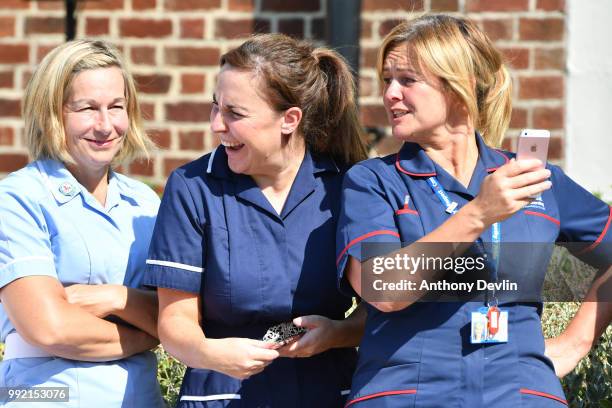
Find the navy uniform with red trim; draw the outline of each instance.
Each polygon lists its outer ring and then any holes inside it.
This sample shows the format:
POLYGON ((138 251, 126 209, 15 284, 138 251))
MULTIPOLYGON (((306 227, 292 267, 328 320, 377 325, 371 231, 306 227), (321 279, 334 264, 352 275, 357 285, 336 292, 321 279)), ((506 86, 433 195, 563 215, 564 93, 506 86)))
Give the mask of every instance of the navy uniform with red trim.
MULTIPOLYGON (((542 306, 540 302, 522 302, 500 299, 500 306, 509 311, 509 337, 507 343, 489 344, 470 344, 470 314, 483 304, 478 302, 417 303, 397 312, 384 313, 369 305, 365 332, 359 351, 359 360, 347 406, 361 407, 561 407, 568 404, 551 362, 544 354, 544 342, 540 318, 542 306)), ((450 215, 444 211, 437 196, 426 180, 434 175, 459 208, 475 197, 484 178, 513 157, 511 153, 502 152, 488 147, 477 133, 479 158, 470 183, 467 189, 430 159, 417 143, 405 143, 398 154, 359 163, 348 171, 343 184, 343 204, 338 227, 337 264, 341 289, 348 293, 354 293, 343 275, 349 255, 362 261, 361 244, 368 242, 412 243, 440 226, 450 215)), ((588 243, 578 256, 598 266, 612 264, 610 249, 610 207, 576 184, 557 167, 550 165, 552 189, 544 192, 540 198, 501 223, 502 242, 527 243, 582 242, 588 243)), ((504 268, 506 260, 502 255, 500 270, 516 271, 539 289, 551 254, 535 245, 528 255, 511 259, 512 268, 504 268)), ((482 235, 483 242, 491 242, 491 228, 482 235)))
MULTIPOLYGON (((202 326, 207 338, 242 337, 260 340, 271 326, 302 316, 315 314, 341 320, 351 305, 351 298, 339 293, 336 283, 335 262, 335 235, 340 204, 340 195, 343 172, 331 159, 314 157, 306 153, 281 214, 277 213, 250 176, 233 173, 228 166, 225 148, 220 146, 213 152, 174 171, 167 183, 151 245, 144 284, 200 294, 202 304, 202 326)), ((308 358, 278 358, 262 372, 242 381, 215 371, 188 368, 183 381, 178 407, 340 407, 344 405, 357 358, 354 347, 330 350, 308 358)))

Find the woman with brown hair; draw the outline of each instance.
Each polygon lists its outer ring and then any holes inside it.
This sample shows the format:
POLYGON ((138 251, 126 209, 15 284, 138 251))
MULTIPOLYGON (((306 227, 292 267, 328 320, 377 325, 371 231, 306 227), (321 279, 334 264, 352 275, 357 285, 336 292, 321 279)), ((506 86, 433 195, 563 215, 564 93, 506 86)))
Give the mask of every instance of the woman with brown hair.
POLYGON ((348 393, 364 319, 361 307, 345 320, 352 298, 341 296, 336 286, 334 256, 336 220, 339 210, 340 187, 343 174, 350 165, 366 157, 354 96, 354 82, 348 66, 335 52, 278 34, 257 35, 222 56, 210 120, 212 133, 220 139, 221 145, 209 154, 176 170, 170 177, 164 194, 149 256, 145 283, 158 288, 160 310, 159 331, 163 347, 188 366, 181 389, 179 407, 219 407, 223 406, 268 407, 341 407, 348 393), (281 323, 295 334, 306 331, 288 343, 262 341, 268 330, 281 323))
POLYGON ((343 184, 343 202, 338 231, 338 270, 341 286, 347 293, 364 295, 368 314, 358 362, 347 407, 557 407, 567 404, 555 372, 564 376, 587 351, 611 319, 610 303, 595 303, 603 297, 603 275, 594 283, 579 314, 565 336, 548 341, 546 351, 540 320, 541 302, 538 296, 554 242, 585 242, 580 256, 605 271, 610 265, 610 208, 569 179, 558 167, 532 160, 516 160, 513 153, 496 150, 507 130, 511 111, 511 81, 500 54, 481 30, 469 19, 444 15, 427 15, 397 25, 385 38, 379 54, 378 72, 384 84, 383 101, 394 136, 404 142, 397 154, 361 162, 348 171, 343 184), (372 273, 380 280, 389 274, 405 284, 406 292, 370 290, 372 273), (450 264, 447 270, 439 266, 417 267, 409 271, 393 264, 395 259, 415 258, 434 265, 450 264), (474 290, 467 284, 497 284, 506 280, 517 285, 518 290, 495 291, 496 285, 474 290), (429 284, 446 283, 453 291, 429 289, 429 284), (469 256, 473 267, 468 272, 457 262, 469 256), (380 270, 381 260, 391 262, 386 275, 380 270), (475 243, 467 253, 462 243, 475 243), (381 243, 388 243, 393 248, 381 249, 381 243))

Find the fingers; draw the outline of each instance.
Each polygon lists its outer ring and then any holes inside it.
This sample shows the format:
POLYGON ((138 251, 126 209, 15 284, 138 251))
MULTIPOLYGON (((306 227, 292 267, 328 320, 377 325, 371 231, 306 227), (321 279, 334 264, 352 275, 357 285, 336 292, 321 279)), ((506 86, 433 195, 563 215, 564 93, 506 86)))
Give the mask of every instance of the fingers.
POLYGON ((509 179, 509 187, 515 189, 535 184, 540 183, 550 178, 551 174, 550 170, 546 169, 540 169, 533 171, 529 171, 513 177, 509 179))
POLYGON ((535 184, 525 186, 514 190, 514 195, 517 200, 526 200, 526 203, 532 201, 532 197, 536 196, 541 193, 551 188, 552 184, 550 181, 547 180, 542 182, 535 184))
POLYGON ((517 160, 513 158, 507 163, 500 167, 496 172, 509 177, 513 177, 528 171, 533 171, 544 167, 544 163, 537 159, 529 159, 517 160))

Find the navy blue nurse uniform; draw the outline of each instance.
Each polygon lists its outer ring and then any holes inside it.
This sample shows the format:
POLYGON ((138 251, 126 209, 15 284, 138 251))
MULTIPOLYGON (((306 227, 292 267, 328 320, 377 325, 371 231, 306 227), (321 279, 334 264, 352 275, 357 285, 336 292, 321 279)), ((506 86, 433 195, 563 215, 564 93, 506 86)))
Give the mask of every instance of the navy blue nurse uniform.
MULTIPOLYGON (((509 342, 483 345, 470 343, 470 314, 484 304, 479 302, 420 302, 398 312, 384 313, 369 305, 365 332, 359 351, 359 359, 347 405, 357 408, 372 407, 552 407, 568 405, 550 359, 545 357, 540 317, 542 306, 541 302, 522 302, 501 298, 500 306, 509 312, 509 342)), ((489 148, 476 133, 479 157, 471 182, 466 188, 430 159, 418 144, 405 143, 397 154, 365 161, 351 168, 346 174, 343 186, 343 204, 338 227, 337 261, 341 288, 350 293, 351 289, 343 274, 349 255, 362 261, 361 244, 367 242, 412 243, 438 227, 449 217, 426 179, 435 176, 453 201, 462 206, 475 197, 484 178, 510 159, 513 154, 489 148)), ((501 223, 502 243, 586 242, 578 255, 596 266, 611 265, 610 207, 577 185, 556 166, 550 165, 552 188, 532 203, 501 223)), ((541 286, 551 253, 533 244, 531 252, 511 259, 500 258, 500 271, 510 271, 536 288, 541 286)), ((491 242, 491 228, 482 235, 483 242, 491 242)))
MULTIPOLYGON (((306 153, 281 214, 277 214, 250 176, 233 173, 228 167, 225 149, 220 146, 211 153, 174 171, 168 180, 155 228, 145 275, 145 284, 195 293, 201 296, 202 327, 208 338, 240 337, 261 339, 269 327, 305 315, 318 314, 333 319, 342 319, 351 305, 351 298, 342 295, 337 288, 335 265, 335 238, 343 172, 328 158, 318 158, 306 153)), ((280 358, 271 363, 264 371, 245 380, 239 380, 215 371, 188 368, 181 387, 179 407, 342 407, 350 388, 350 380, 356 364, 356 349, 331 349, 309 358, 280 358)))

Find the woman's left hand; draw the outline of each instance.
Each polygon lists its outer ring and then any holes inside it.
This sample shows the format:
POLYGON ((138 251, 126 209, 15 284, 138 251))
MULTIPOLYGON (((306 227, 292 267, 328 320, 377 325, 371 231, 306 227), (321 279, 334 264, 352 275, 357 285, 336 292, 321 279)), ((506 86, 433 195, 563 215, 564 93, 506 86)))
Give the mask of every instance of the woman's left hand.
POLYGON ((563 334, 557 337, 551 338, 545 340, 545 355, 552 361, 557 377, 562 378, 573 370, 584 356, 579 347, 569 340, 563 334))
POLYGON ((121 309, 121 302, 126 298, 125 293, 127 289, 122 285, 106 284, 91 285, 85 284, 75 284, 65 288, 65 290, 68 302, 78 306, 97 317, 104 318, 112 314, 121 309))
POLYGON ((291 343, 276 350, 280 353, 280 357, 309 357, 320 353, 334 347, 338 329, 337 325, 339 322, 320 315, 309 315, 295 318, 293 322, 296 326, 306 328, 307 332, 291 343))

